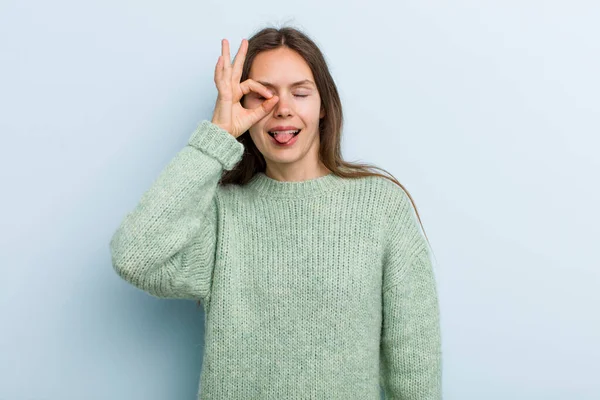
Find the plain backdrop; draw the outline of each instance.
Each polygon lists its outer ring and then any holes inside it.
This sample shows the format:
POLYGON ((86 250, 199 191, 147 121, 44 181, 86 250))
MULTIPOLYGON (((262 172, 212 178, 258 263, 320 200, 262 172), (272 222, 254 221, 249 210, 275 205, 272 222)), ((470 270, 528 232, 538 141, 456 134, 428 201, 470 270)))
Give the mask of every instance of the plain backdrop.
POLYGON ((157 299, 125 283, 112 269, 108 243, 114 231, 166 164, 184 145, 199 121, 211 118, 216 94, 213 76, 222 38, 230 39, 233 57, 240 43, 262 27, 290 25, 305 31, 322 48, 342 97, 344 113, 343 153, 346 160, 374 163, 392 173, 412 194, 434 251, 442 320, 444 400, 600 399, 600 345, 599 179, 600 61, 600 3, 592 1, 337 1, 202 1, 51 1, 0 1, 1 260, 0 291, 0 400, 98 399, 193 400, 197 394, 203 347, 203 311, 191 301, 157 299))

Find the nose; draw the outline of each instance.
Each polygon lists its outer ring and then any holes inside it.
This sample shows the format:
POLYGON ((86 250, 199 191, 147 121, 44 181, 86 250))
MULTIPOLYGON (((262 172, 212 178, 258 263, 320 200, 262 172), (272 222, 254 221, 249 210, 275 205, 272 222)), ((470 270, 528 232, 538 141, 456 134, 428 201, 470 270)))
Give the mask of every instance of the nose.
POLYGON ((275 116, 280 117, 286 117, 293 114, 292 113, 291 107, 288 101, 287 96, 281 96, 280 94, 278 101, 275 106, 275 116))

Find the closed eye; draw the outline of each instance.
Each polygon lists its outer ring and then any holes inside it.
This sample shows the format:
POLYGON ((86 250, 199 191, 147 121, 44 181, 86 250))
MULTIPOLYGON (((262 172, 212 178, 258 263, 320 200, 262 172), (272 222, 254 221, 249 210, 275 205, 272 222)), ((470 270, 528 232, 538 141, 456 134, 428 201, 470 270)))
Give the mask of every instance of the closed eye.
MULTIPOLYGON (((293 95, 296 97, 302 97, 300 98, 308 97, 308 95, 293 95)), ((265 99, 265 98, 259 95, 255 96, 257 97, 257 99, 261 100, 265 99)))

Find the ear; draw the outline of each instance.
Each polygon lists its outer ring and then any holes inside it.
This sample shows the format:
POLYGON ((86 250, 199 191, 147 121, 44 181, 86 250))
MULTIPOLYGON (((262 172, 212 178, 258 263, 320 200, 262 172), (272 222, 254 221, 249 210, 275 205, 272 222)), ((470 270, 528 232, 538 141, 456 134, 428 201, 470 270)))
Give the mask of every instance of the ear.
POLYGON ((325 109, 322 105, 321 107, 320 116, 319 118, 322 119, 326 114, 325 109))

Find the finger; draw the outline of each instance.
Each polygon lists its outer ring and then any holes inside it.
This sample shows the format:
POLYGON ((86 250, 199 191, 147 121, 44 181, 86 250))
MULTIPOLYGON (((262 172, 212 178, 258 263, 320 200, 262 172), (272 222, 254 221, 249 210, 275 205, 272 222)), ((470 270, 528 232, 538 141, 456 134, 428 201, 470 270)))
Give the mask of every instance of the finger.
POLYGON ((247 51, 248 46, 248 42, 246 39, 242 39, 242 42, 238 51, 234 59, 234 62, 232 74, 232 79, 234 83, 239 83, 241 79, 242 71, 245 58, 247 51))
POLYGON ((231 64, 230 59, 230 54, 229 43, 227 39, 222 39, 222 52, 221 57, 222 55, 225 66, 229 65, 231 64))
POLYGON ((222 42, 223 44, 222 49, 222 53, 224 65, 223 73, 224 71, 224 77, 223 75, 224 80, 230 81, 231 79, 231 65, 230 54, 229 43, 227 39, 223 39, 222 42))
POLYGON ((247 79, 247 80, 241 83, 240 86, 244 95, 248 94, 251 92, 255 92, 260 94, 265 98, 269 99, 274 95, 268 88, 261 84, 251 79, 247 79))
POLYGON ((251 114, 252 124, 256 123, 258 121, 268 114, 273 108, 278 101, 279 100, 278 96, 273 96, 273 97, 265 101, 258 107, 253 110, 251 114))
POLYGON ((223 68, 223 58, 224 57, 220 56, 217 62, 215 69, 215 84, 218 90, 217 97, 218 100, 222 100, 224 97, 229 98, 231 97, 229 91, 230 91, 228 82, 224 80, 223 75, 224 75, 223 68))
POLYGON ((215 66, 214 77, 214 81, 217 86, 218 89, 220 89, 220 82, 222 79, 222 58, 220 55, 215 66))

